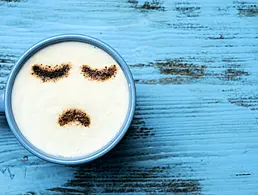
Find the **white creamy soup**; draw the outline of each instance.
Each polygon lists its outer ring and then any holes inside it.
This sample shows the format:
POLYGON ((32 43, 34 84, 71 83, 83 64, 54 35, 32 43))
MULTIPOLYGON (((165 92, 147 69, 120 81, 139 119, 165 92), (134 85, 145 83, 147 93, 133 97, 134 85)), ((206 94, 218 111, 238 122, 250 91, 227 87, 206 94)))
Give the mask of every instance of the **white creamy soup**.
POLYGON ((15 120, 20 130, 27 139, 30 142, 39 149, 51 155, 66 157, 78 157, 93 153, 105 146, 117 135, 126 118, 129 104, 129 97, 128 84, 125 76, 119 64, 108 54, 102 50, 89 44, 78 42, 63 42, 48 46, 39 51, 27 60, 19 72, 15 80, 12 92, 12 108, 15 120))

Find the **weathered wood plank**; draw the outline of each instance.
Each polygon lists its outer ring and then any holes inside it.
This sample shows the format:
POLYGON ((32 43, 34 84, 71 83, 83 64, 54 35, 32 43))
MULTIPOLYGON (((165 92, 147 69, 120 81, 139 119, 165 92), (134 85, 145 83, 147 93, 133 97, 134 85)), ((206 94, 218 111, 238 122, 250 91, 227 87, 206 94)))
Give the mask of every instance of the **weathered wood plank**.
POLYGON ((29 46, 48 36, 64 33, 79 33, 92 35, 106 41, 117 49, 129 64, 137 84, 138 102, 134 121, 124 140, 113 150, 102 158, 92 163, 80 166, 69 167, 51 164, 41 160, 29 153, 19 145, 9 129, 3 116, 0 117, 0 194, 65 194, 103 193, 160 194, 258 194, 257 165, 258 155, 257 109, 258 103, 257 99, 258 9, 258 1, 254 0, 248 2, 227 0, 212 2, 203 0, 199 1, 190 0, 184 1, 162 1, 150 2, 132 0, 86 1, 81 0, 44 2, 37 0, 0 0, 0 88, 3 89, 8 75, 16 60, 29 46))
POLYGON ((257 122, 248 108, 244 108, 228 103, 226 95, 221 91, 219 86, 215 88, 200 86, 158 86, 137 85, 138 93, 138 104, 135 119, 131 128, 126 137, 119 146, 107 155, 91 164, 70 168, 46 163, 29 154, 17 144, 11 133, 7 129, 7 125, 3 125, 3 131, 1 139, 1 150, 2 184, 1 189, 16 193, 24 191, 44 192, 48 189, 52 192, 111 192, 149 192, 153 191, 160 192, 179 192, 206 193, 219 192, 218 187, 223 192, 245 192, 251 189, 255 193, 257 181, 256 174, 257 166, 256 161, 258 149, 257 138, 257 122), (242 190, 232 189, 232 186, 240 186, 242 190), (7 139, 9 151, 5 151, 7 139), (28 156, 28 160, 24 160, 24 156, 28 156), (209 95, 216 92, 217 96, 209 95), (166 109, 168 104, 172 109, 166 109), (11 188, 15 183, 16 189, 11 188), (249 182, 247 186, 242 183, 249 182), (175 90, 178 95, 174 96, 175 90), (29 182, 36 179, 33 183, 29 182))

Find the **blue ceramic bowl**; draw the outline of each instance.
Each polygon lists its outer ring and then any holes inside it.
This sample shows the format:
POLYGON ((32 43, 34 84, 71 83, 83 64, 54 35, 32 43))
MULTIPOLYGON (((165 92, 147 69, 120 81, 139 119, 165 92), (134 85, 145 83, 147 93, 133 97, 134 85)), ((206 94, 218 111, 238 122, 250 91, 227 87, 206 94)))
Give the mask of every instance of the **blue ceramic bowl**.
POLYGON ((122 138, 125 134, 130 125, 134 115, 136 98, 135 85, 132 75, 126 63, 120 55, 111 47, 105 43, 97 39, 88 36, 82 35, 60 35, 53 37, 49 38, 42 41, 33 46, 24 53, 15 65, 10 74, 6 87, 5 91, 0 91, 0 111, 5 113, 10 128, 20 143, 28 150, 35 155, 43 159, 54 163, 63 164, 79 164, 88 162, 100 157, 112 149, 122 138), (24 136, 19 129, 15 121, 12 110, 12 104, 11 100, 13 84, 17 74, 25 62, 35 53, 43 48, 56 43, 65 42, 68 41, 74 41, 87 43, 95 46, 105 51, 114 58, 121 67, 125 75, 128 82, 129 96, 130 94, 128 112, 125 120, 119 132, 107 145, 96 152, 89 155, 79 157, 71 158, 67 158, 56 156, 50 155, 41 150, 30 143, 24 136))

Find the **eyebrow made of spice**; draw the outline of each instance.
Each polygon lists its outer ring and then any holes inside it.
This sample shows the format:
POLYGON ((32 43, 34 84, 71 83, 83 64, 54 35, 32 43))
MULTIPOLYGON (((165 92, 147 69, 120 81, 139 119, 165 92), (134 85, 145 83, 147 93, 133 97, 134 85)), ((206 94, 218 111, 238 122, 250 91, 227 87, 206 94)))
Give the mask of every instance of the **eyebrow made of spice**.
POLYGON ((116 65, 112 65, 109 67, 107 67, 107 66, 102 69, 94 69, 87 65, 82 65, 81 69, 83 76, 92 80, 101 81, 105 81, 112 78, 116 76, 117 72, 117 67, 116 65))
POLYGON ((40 79, 44 82, 55 81, 61 78, 67 77, 71 68, 71 64, 69 63, 62 63, 64 64, 53 66, 46 65, 40 64, 36 64, 32 66, 32 72, 31 74, 36 77, 40 79))

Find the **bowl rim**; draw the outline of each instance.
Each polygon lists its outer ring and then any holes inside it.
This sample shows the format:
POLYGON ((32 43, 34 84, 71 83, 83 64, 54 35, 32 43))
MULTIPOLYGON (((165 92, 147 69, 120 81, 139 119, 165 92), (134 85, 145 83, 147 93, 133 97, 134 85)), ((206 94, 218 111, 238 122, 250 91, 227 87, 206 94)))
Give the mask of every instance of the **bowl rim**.
POLYGON ((131 72, 128 66, 124 60, 117 51, 107 44, 100 40, 87 35, 77 34, 63 34, 61 35, 53 36, 43 40, 37 43, 28 49, 19 59, 16 63, 11 72, 7 81, 5 92, 5 111, 7 120, 10 127, 15 136, 22 145, 29 151, 40 158, 48 161, 54 163, 60 164, 71 165, 80 164, 92 161, 102 156, 108 152, 116 146, 126 133, 131 123, 135 111, 136 101, 136 94, 135 83, 131 72), (53 44, 64 42, 68 42, 70 41, 81 42, 90 44, 95 46, 105 51, 119 64, 122 69, 124 73, 128 83, 129 97, 129 106, 127 114, 124 122, 119 131, 113 139, 106 145, 97 151, 91 154, 83 156, 70 158, 56 156, 48 154, 31 144, 21 132, 18 127, 13 116, 11 100, 13 86, 16 76, 21 68, 28 59, 34 54, 41 49, 53 44))

